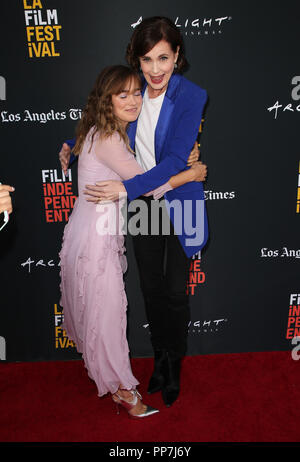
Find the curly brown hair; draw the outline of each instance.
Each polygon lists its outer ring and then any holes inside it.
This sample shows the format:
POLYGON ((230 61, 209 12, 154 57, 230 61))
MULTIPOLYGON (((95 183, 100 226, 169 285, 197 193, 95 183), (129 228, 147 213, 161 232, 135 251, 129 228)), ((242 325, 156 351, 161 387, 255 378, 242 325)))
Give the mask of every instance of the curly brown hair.
POLYGON ((184 45, 182 36, 177 26, 168 17, 156 16, 155 17, 145 18, 135 29, 132 35, 130 42, 127 47, 126 56, 127 63, 136 71, 138 71, 140 67, 140 63, 139 59, 150 51, 159 41, 164 40, 169 43, 175 54, 179 46, 179 52, 177 62, 177 67, 173 72, 183 72, 188 66, 184 51, 184 45))
POLYGON ((97 78, 93 88, 88 97, 87 103, 82 113, 82 116, 76 128, 76 142, 73 151, 76 156, 82 151, 83 144, 88 133, 93 127, 91 142, 92 145, 95 133, 99 133, 100 137, 109 138, 113 133, 117 132, 125 143, 130 152, 129 140, 125 129, 113 112, 112 95, 119 95, 125 88, 127 83, 134 80, 138 83, 137 87, 141 87, 141 83, 140 78, 136 71, 126 66, 120 65, 115 65, 104 68, 97 78))

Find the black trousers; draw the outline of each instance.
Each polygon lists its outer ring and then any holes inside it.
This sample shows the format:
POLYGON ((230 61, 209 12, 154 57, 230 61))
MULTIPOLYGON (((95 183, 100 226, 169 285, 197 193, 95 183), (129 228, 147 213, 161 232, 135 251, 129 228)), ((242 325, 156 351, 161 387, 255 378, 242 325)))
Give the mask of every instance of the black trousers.
POLYGON ((175 233, 166 211, 163 199, 160 203, 164 210, 159 216, 158 235, 151 235, 151 226, 153 226, 153 221, 158 219, 151 214, 151 205, 152 197, 139 197, 148 205, 148 234, 132 236, 135 255, 139 271, 141 287, 144 298, 147 318, 149 325, 152 345, 155 350, 166 349, 175 353, 181 357, 186 355, 188 326, 190 319, 189 297, 187 293, 187 284, 191 259, 187 257, 175 233), (171 233, 163 235, 162 218, 164 213, 168 221, 171 233))

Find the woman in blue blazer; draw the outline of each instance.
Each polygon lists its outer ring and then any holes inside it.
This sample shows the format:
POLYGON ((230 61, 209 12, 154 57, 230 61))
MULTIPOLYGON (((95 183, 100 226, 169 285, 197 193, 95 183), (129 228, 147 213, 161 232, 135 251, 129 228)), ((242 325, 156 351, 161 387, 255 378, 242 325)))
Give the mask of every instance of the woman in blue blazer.
POLYGON ((102 199, 116 200, 121 192, 126 192, 130 201, 137 199, 145 201, 149 211, 149 234, 133 236, 134 250, 139 270, 141 287, 143 293, 154 353, 154 370, 149 383, 148 392, 153 393, 161 390, 165 404, 169 406, 177 399, 180 389, 181 360, 186 353, 188 328, 190 314, 187 290, 188 274, 192 256, 205 246, 208 236, 208 230, 203 187, 201 182, 188 183, 166 193, 164 200, 171 222, 171 233, 164 236, 161 222, 159 235, 151 235, 151 201, 155 199, 142 195, 169 181, 170 177, 187 168, 187 160, 197 138, 207 96, 206 91, 179 74, 187 64, 184 54, 182 37, 179 30, 173 22, 163 17, 146 18, 138 25, 133 34, 127 50, 127 61, 134 69, 142 71, 145 80, 143 89, 144 103, 138 121, 131 123, 128 131, 131 147, 136 153, 138 161, 149 167, 145 173, 123 182, 114 181, 100 182, 96 185, 87 185, 87 192, 95 202, 102 199))

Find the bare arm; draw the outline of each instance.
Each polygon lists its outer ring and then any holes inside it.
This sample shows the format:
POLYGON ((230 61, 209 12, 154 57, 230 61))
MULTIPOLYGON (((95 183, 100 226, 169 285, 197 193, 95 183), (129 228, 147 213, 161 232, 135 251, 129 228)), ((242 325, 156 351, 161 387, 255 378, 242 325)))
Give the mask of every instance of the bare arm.
MULTIPOLYGON (((120 141, 118 135, 115 135, 103 141, 97 141, 96 150, 96 155, 98 160, 103 163, 120 176, 124 180, 131 178, 138 174, 145 173, 137 162, 135 158, 126 148, 124 143, 120 141)), ((206 174, 206 167, 200 162, 194 162, 191 168, 172 177, 169 182, 165 183, 147 194, 159 198, 168 191, 179 186, 192 181, 204 181, 206 174)), ((98 202, 99 198, 103 198, 100 187, 97 185, 86 185, 86 190, 83 192, 88 196, 87 200, 91 202, 98 202)), ((117 200, 119 197, 119 193, 127 193, 123 185, 122 181, 114 180, 101 181, 101 183, 112 183, 116 185, 118 191, 114 194, 106 195, 105 200, 117 200)))
POLYGON ((189 170, 186 170, 170 178, 169 182, 173 189, 174 189, 188 182, 196 181, 199 182, 205 181, 207 173, 207 166, 201 162, 195 162, 189 170))

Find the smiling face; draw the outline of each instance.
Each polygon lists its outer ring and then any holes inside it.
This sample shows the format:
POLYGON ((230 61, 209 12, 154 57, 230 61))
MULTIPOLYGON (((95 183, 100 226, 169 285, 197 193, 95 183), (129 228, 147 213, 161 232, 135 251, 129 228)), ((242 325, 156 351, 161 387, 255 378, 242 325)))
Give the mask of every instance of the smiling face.
POLYGON ((175 64, 177 60, 179 51, 179 46, 175 54, 168 41, 161 40, 147 53, 143 56, 139 58, 142 72, 148 84, 148 94, 150 98, 154 98, 163 93, 166 89, 170 78, 173 72, 175 64))
POLYGON ((141 92, 140 83, 133 78, 127 82, 123 89, 121 93, 115 94, 112 95, 112 101, 113 113, 115 116, 121 123, 125 127, 130 122, 132 122, 136 120, 141 110, 142 102, 142 97, 141 92))

